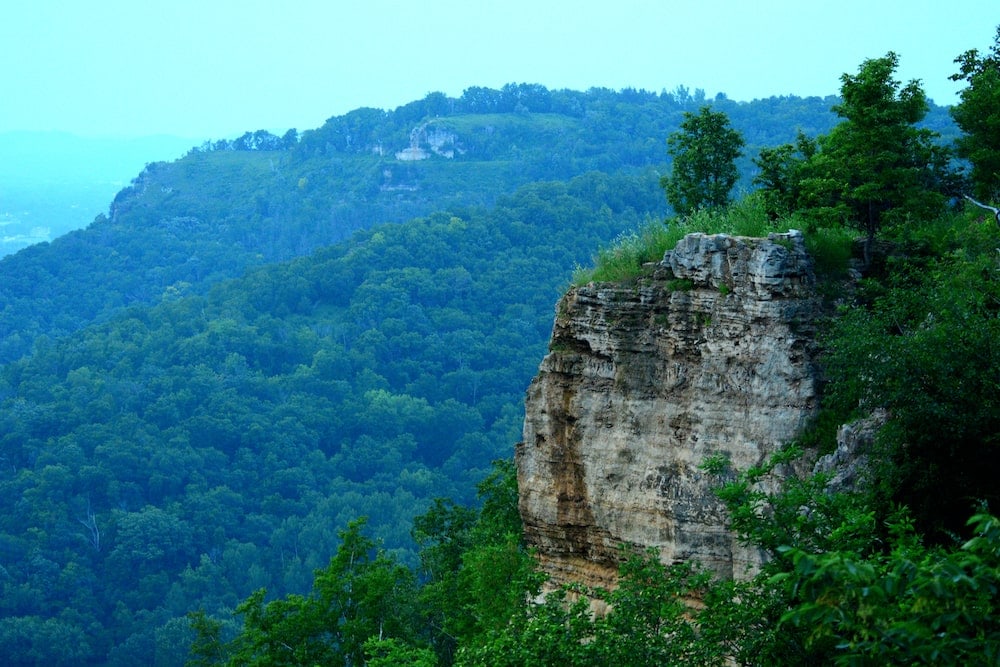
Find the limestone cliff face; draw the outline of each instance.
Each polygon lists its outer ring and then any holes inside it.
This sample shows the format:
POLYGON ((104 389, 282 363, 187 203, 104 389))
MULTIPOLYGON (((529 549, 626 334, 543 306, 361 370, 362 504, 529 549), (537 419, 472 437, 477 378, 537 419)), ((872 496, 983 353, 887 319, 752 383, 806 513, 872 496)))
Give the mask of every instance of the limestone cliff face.
POLYGON ((726 454, 739 470, 757 463, 794 436, 818 407, 817 374, 814 362, 814 324, 819 306, 810 259, 797 231, 764 239, 695 234, 685 237, 659 264, 651 277, 636 285, 592 284, 571 289, 559 303, 549 351, 528 391, 523 441, 516 450, 521 512, 527 540, 555 584, 571 581, 606 586, 614 583, 622 543, 656 548, 664 562, 695 559, 723 576, 739 578, 760 562, 761 554, 742 549, 728 531, 724 509, 712 492, 712 481, 697 468, 707 455, 726 454))

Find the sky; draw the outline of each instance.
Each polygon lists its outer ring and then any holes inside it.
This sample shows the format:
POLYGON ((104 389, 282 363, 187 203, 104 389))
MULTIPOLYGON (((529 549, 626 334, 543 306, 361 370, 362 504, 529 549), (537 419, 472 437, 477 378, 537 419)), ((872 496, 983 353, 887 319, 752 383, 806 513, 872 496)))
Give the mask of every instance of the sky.
POLYGON ((92 137, 180 136, 194 140, 229 138, 261 128, 279 133, 293 127, 301 131, 321 126, 326 119, 363 106, 392 109, 438 91, 456 98, 471 85, 499 88, 508 83, 539 83, 551 89, 640 88, 658 92, 684 86, 741 101, 780 95, 819 96, 838 93, 842 73, 856 73, 862 61, 894 51, 900 56, 899 80, 920 79, 927 94, 938 104, 955 104, 960 86, 947 78, 957 70, 953 59, 970 48, 989 49, 1000 23, 1000 2, 993 0, 508 0, 175 0, 153 3, 130 0, 8 0, 0 11, 0 131, 57 131, 92 137))

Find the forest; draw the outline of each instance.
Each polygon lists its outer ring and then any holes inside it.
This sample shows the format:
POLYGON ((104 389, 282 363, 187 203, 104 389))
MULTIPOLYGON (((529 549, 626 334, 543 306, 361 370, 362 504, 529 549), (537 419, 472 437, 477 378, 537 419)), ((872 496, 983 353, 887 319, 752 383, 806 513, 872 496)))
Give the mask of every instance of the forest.
POLYGON ((0 649, 9 665, 621 665, 997 664, 1000 646, 995 610, 1000 561, 1000 523, 988 511, 996 505, 997 359, 997 221, 983 206, 1000 201, 1000 36, 989 51, 959 54, 956 78, 967 85, 956 108, 931 107, 917 82, 895 81, 896 55, 864 61, 831 98, 774 98, 744 103, 687 91, 551 91, 531 83, 466 90, 458 100, 436 93, 390 112, 364 108, 280 138, 262 130, 196 147, 176 162, 149 164, 88 227, 0 259, 0 649), (512 453, 521 431, 524 391, 546 349, 557 299, 571 280, 633 280, 684 231, 728 231, 737 217, 764 230, 804 229, 815 254, 831 313, 823 340, 828 399, 813 428, 762 467, 734 472, 721 460, 706 461, 741 538, 774 554, 761 576, 744 583, 714 581, 693 563, 663 564, 641 552, 623 552, 621 586, 613 591, 564 590, 539 600, 540 579, 521 540, 512 453), (835 426, 879 410, 891 414, 870 457, 871 476, 857 489, 832 493, 821 478, 789 478, 783 488, 765 494, 758 480, 807 452, 830 451, 835 426), (697 160, 702 122, 721 143, 723 159, 697 160), (586 601, 604 599, 613 612, 595 618, 586 601), (722 195, 700 184, 726 182, 722 195))

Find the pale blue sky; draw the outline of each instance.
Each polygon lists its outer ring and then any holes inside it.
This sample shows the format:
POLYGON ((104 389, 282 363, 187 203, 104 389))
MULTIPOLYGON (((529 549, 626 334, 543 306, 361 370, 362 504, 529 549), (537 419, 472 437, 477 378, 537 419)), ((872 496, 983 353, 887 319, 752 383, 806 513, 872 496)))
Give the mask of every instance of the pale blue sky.
POLYGON ((247 130, 319 127, 328 118, 364 105, 391 109, 437 90, 458 97, 467 86, 499 87, 508 82, 540 83, 550 88, 633 87, 657 91, 684 85, 741 100, 785 94, 822 95, 837 93, 842 72, 856 72, 862 60, 894 50, 901 55, 900 79, 919 78, 936 103, 953 104, 958 86, 946 78, 955 70, 953 59, 968 48, 988 49, 1000 20, 999 0, 506 0, 498 3, 469 0, 175 0, 153 3, 136 0, 9 0, 0 11, 0 130, 54 130, 101 136, 177 135, 197 139, 235 136, 247 130))

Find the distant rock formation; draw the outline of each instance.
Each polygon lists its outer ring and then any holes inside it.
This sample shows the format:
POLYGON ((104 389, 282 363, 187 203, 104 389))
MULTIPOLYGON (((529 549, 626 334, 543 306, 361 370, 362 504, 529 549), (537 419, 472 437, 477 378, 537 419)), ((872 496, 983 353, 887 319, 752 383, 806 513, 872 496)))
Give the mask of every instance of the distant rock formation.
POLYGON ((433 154, 450 159, 454 158, 457 149, 459 153, 464 152, 456 148, 457 135, 452 131, 438 127, 431 120, 414 128, 410 134, 410 145, 406 148, 395 153, 396 159, 402 161, 417 161, 427 159, 433 154))
POLYGON ((739 545, 728 530, 725 509, 713 493, 713 481, 698 466, 708 456, 724 453, 738 470, 757 464, 798 433, 818 408, 818 373, 815 362, 815 323, 820 306, 811 263, 800 233, 794 231, 762 238, 689 234, 657 265, 652 277, 633 284, 593 284, 571 288, 559 303, 549 351, 528 391, 523 439, 515 451, 526 540, 555 585, 568 582, 607 586, 615 582, 622 543, 656 549, 665 563, 694 559, 725 577, 742 578, 753 572, 764 555, 739 545))

